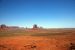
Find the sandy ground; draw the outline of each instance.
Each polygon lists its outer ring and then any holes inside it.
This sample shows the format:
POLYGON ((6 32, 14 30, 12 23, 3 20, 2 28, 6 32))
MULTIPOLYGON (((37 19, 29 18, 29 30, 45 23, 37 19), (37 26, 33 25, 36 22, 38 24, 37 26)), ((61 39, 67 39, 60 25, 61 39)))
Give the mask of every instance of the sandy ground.
POLYGON ((37 36, 39 37, 33 36, 20 36, 6 37, 0 38, 0 50, 69 50, 70 44, 71 43, 75 43, 75 39, 74 35, 70 36, 72 35, 68 36, 54 36, 48 37, 40 36, 42 37, 37 36))

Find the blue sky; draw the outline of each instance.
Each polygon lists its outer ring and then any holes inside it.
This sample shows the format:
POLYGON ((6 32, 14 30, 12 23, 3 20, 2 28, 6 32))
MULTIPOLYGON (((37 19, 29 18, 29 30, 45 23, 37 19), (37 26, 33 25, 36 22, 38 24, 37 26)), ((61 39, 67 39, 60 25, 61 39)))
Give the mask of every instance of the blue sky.
POLYGON ((14 26, 27 27, 32 27, 33 24, 38 24, 36 25, 41 26, 45 28, 75 28, 75 0, 0 0, 0 24, 5 24, 10 26, 14 26))

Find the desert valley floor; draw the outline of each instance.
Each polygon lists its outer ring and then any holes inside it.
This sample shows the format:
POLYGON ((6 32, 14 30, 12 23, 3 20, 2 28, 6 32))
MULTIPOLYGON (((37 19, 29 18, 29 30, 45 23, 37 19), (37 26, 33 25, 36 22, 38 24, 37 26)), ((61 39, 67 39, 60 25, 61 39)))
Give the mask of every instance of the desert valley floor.
MULTIPOLYGON (((49 33, 48 36, 46 34, 48 33, 36 33, 37 31, 36 32, 34 31, 34 33, 31 33, 34 34, 35 33, 35 34, 37 34, 37 35, 40 34, 41 36, 30 35, 31 32, 29 34, 26 35, 9 36, 10 34, 8 34, 8 36, 0 37, 0 50, 70 50, 71 43, 75 44, 75 31, 73 30, 72 32, 71 31, 66 32, 67 34, 64 34, 65 32, 62 34, 60 33, 60 34, 58 34, 56 33, 56 34, 52 34, 50 35, 49 33), (41 34, 42 34, 42 35, 41 34), (44 35, 45 34, 45 35, 44 35), (46 35, 46 36, 45 35, 46 35)), ((1 36, 2 36, 2 32, 1 32, 1 36)), ((59 32, 62 32, 62 31, 59 31, 59 32)), ((39 30, 38 32, 40 32, 39 30)), ((53 32, 55 32, 53 31, 53 32)), ((47 31, 48 32, 48 31, 47 31)), ((24 33, 24 32, 23 32, 24 33)), ((75 50, 75 49, 74 49, 75 50)))

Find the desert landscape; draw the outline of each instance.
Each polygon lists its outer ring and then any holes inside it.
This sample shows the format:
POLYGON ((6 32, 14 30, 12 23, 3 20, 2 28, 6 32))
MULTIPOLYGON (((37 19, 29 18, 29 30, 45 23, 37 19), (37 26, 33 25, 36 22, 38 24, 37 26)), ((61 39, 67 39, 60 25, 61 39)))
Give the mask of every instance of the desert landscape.
POLYGON ((39 28, 35 26, 32 27, 34 28, 29 29, 25 28, 27 29, 23 28, 15 28, 2 26, 0 29, 0 50, 75 50, 75 28, 59 28, 49 29, 39 28))
POLYGON ((0 50, 75 50, 75 0, 0 0, 0 50))

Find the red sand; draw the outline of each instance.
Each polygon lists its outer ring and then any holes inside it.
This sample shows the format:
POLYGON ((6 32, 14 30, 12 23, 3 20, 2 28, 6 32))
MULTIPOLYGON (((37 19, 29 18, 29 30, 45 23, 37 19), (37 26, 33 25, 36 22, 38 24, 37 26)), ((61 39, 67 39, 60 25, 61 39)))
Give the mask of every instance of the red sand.
POLYGON ((0 46, 0 50, 9 50, 7 49, 11 50, 9 49, 14 50, 68 50, 70 46, 71 41, 73 43, 75 43, 75 39, 74 35, 70 36, 56 36, 52 37, 54 36, 50 37, 43 37, 45 36, 40 37, 28 36, 18 36, 10 37, 0 38, 0 45, 4 45, 2 46, 0 46), (3 48, 3 46, 7 47, 5 48, 3 48))

